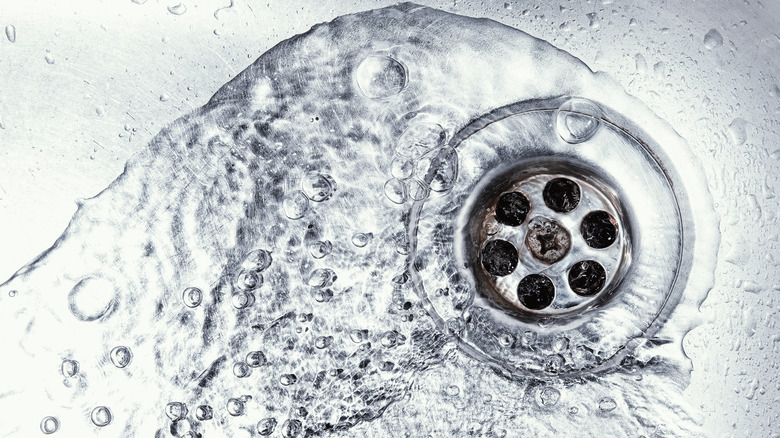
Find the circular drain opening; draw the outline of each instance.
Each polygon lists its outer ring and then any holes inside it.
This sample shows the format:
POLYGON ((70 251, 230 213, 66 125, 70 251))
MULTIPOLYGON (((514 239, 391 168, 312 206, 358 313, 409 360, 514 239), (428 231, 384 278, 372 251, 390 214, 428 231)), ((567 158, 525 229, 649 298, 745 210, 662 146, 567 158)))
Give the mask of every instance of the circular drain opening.
POLYGON ((575 312, 606 298, 621 280, 630 265, 630 229, 615 191, 593 171, 579 165, 569 158, 547 157, 520 161, 483 183, 485 193, 478 195, 471 208, 467 229, 469 240, 478 243, 475 247, 464 247, 466 261, 472 268, 478 288, 504 309, 525 318, 551 317, 575 312))
POLYGON ((671 163, 658 164, 663 151, 652 139, 618 114, 583 99, 558 99, 547 101, 529 101, 502 108, 475 120, 451 138, 449 150, 457 151, 457 181, 444 196, 433 196, 414 204, 412 222, 416 240, 414 256, 414 281, 430 304, 432 312, 458 338, 463 350, 514 373, 567 375, 599 370, 619 362, 637 339, 654 333, 679 298, 682 284, 677 283, 684 255, 683 226, 678 199, 688 199, 684 193, 676 193, 671 182, 679 180, 671 163), (624 129, 614 122, 624 120, 624 129))

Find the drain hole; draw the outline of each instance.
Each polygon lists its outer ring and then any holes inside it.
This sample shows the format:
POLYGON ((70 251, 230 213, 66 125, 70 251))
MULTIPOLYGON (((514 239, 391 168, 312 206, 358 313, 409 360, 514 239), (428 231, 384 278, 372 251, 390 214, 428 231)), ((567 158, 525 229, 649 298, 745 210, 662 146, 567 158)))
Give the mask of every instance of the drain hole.
POLYGON ((553 302, 555 295, 555 288, 551 280, 543 274, 532 274, 523 278, 519 283, 517 288, 518 298, 521 304, 527 308, 533 310, 540 310, 546 308, 553 302))
POLYGON ((530 210, 530 203, 528 199, 524 194, 517 192, 510 192, 501 195, 497 203, 495 216, 497 221, 502 224, 513 226, 520 226, 525 220, 527 215, 530 210))
POLYGON ((546 205, 551 209, 557 212, 566 213, 575 209, 579 203, 581 194, 580 189, 577 183, 567 178, 555 178, 548 182, 545 187, 543 193, 543 198, 546 205))
POLYGON ((517 266, 519 259, 517 250, 510 242, 503 240, 493 240, 486 244, 482 251, 482 263, 486 271, 492 275, 497 276, 505 276, 511 274, 517 266))
POLYGON ((592 248, 601 249, 609 247, 616 240, 617 234, 617 222, 610 214, 604 211, 594 211, 585 216, 581 225, 580 230, 583 237, 587 244, 592 248))
POLYGON ((606 272, 603 266, 597 262, 592 260, 584 260, 573 265, 568 274, 568 281, 571 288, 575 293, 581 296, 592 296, 599 292, 604 286, 606 279, 606 272))

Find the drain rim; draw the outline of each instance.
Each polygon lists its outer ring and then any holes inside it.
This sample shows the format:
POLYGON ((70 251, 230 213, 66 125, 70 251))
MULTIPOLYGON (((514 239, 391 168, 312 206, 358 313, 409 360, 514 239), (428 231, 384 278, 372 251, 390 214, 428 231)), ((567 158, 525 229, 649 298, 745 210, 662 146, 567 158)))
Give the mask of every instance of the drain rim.
MULTIPOLYGON (((640 342, 638 338, 649 337, 660 329, 666 319, 675 309, 693 266, 692 262, 694 221, 691 215, 691 207, 688 203, 689 195, 685 189, 691 189, 683 184, 675 169, 679 163, 668 158, 659 144, 635 124, 605 105, 597 103, 600 114, 600 122, 636 143, 641 153, 657 167, 673 201, 675 222, 679 225, 676 266, 668 290, 651 321, 634 336, 633 335, 613 352, 591 366, 561 371, 555 375, 560 376, 602 371, 613 367, 640 342)), ((488 126, 510 117, 524 113, 543 112, 554 113, 560 104, 570 99, 569 95, 547 100, 530 100, 501 107, 472 121, 453 136, 449 143, 450 150, 457 149, 459 145, 470 137, 488 126)), ((546 373, 494 361, 469 343, 464 337, 465 331, 453 334, 463 350, 503 369, 511 374, 550 376, 546 373)), ((419 272, 415 270, 412 262, 418 251, 418 242, 414 241, 409 260, 410 272, 419 293, 430 313, 441 327, 446 328, 446 315, 439 315, 426 290, 419 272)), ((424 211, 423 206, 432 200, 423 200, 412 204, 409 231, 413 237, 418 231, 418 223, 424 211)), ((469 309, 474 301, 473 297, 465 300, 455 308, 469 309)), ((550 321, 539 320, 544 330, 550 321)), ((661 124, 662 131, 669 132, 669 127, 661 124)), ((649 126, 658 125, 653 119, 649 126)), ((683 163, 682 168, 689 167, 689 163, 683 163)), ((708 206, 705 200, 698 205, 708 206)), ((685 142, 681 140, 670 143, 677 144, 685 142)))

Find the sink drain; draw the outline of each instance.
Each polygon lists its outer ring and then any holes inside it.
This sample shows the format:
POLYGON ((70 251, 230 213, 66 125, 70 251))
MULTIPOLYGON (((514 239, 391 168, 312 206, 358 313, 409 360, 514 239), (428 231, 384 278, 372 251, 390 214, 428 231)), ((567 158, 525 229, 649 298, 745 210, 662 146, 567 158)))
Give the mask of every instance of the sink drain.
POLYGON ((630 258, 630 237, 616 191, 600 180, 596 173, 577 166, 571 157, 566 159, 547 157, 538 162, 522 160, 484 183, 485 196, 478 196, 470 217, 467 233, 477 245, 466 248, 466 253, 479 289, 505 308, 523 312, 528 317, 551 316, 574 312, 602 299, 610 293, 628 269, 630 258), (506 186, 498 197, 490 195, 506 186))
POLYGON ((458 337, 464 350, 519 374, 567 374, 598 370, 616 363, 642 337, 654 332, 680 295, 676 285, 683 255, 683 226, 679 196, 674 190, 674 168, 661 164, 650 139, 638 129, 619 126, 621 116, 586 99, 563 98, 525 102, 502 108, 473 121, 449 141, 459 158, 458 179, 448 194, 416 202, 413 210, 416 227, 415 277, 434 314, 458 337))

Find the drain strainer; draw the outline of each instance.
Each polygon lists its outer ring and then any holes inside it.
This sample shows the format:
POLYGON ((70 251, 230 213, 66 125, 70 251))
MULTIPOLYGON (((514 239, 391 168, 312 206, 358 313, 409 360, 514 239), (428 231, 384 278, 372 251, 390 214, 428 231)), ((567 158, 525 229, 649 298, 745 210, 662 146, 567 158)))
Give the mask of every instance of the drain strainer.
POLYGON ((537 374, 564 374, 598 370, 618 361, 637 339, 653 331, 677 298, 675 284, 682 256, 683 225, 678 197, 673 189, 673 169, 661 165, 651 143, 634 127, 630 131, 618 124, 619 116, 585 99, 561 98, 514 104, 481 117, 462 129, 449 143, 459 156, 458 179, 449 194, 420 201, 414 207, 417 230, 415 276, 433 311, 461 342, 463 349, 513 372, 537 374))

